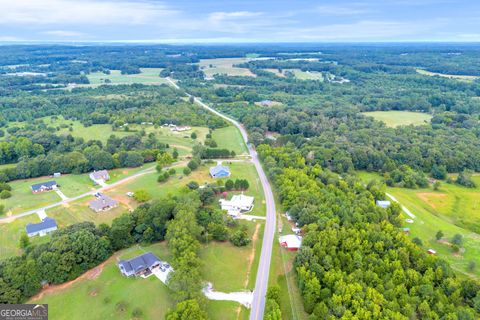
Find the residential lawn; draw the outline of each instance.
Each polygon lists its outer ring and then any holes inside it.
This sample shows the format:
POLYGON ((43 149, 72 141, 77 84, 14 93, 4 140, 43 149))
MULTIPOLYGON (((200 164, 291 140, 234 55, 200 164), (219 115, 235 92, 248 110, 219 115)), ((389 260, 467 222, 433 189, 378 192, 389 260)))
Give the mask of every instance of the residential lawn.
POLYGON ((436 76, 443 77, 447 78, 460 80, 468 82, 471 82, 479 78, 478 76, 462 75, 455 75, 445 74, 427 71, 427 70, 420 69, 416 69, 416 72, 423 75, 430 76, 436 76))
POLYGON ((141 68, 141 73, 139 74, 122 75, 120 70, 111 70, 111 73, 108 75, 101 72, 97 72, 89 74, 87 76, 90 82, 90 85, 96 86, 106 84, 114 85, 125 84, 135 84, 135 83, 151 85, 158 85, 163 84, 168 82, 162 77, 160 77, 161 68, 141 68), (106 83, 107 78, 111 83, 106 83))
MULTIPOLYGON (((184 167, 176 167, 176 174, 172 176, 165 182, 161 183, 157 182, 158 174, 156 172, 143 175, 120 186, 108 190, 104 193, 117 199, 126 205, 130 208, 134 208, 139 205, 135 200, 126 196, 126 192, 134 192, 140 189, 144 189, 148 191, 153 199, 161 199, 170 194, 173 195, 182 192, 188 182, 195 181, 201 185, 208 183, 212 183, 221 179, 213 179, 209 174, 209 167, 217 165, 214 163, 202 165, 188 176, 183 175, 183 171, 184 167)), ((261 216, 265 216, 266 206, 262 187, 253 164, 246 162, 232 162, 224 161, 223 164, 229 166, 232 174, 228 179, 235 179, 240 178, 249 180, 250 188, 244 193, 255 197, 255 202, 254 209, 249 214, 261 216)), ((237 194, 240 192, 229 192, 229 199, 233 194, 237 194)), ((219 204, 215 203, 216 207, 219 204)))
POLYGON ((10 182, 9 183, 12 188, 11 197, 7 199, 0 199, 0 204, 5 205, 5 211, 7 215, 20 213, 26 211, 42 207, 46 205, 60 201, 62 199, 54 191, 42 192, 44 193, 33 194, 31 190, 31 185, 37 183, 53 180, 53 178, 47 177, 38 178, 23 180, 18 180, 10 182))
POLYGON ((250 70, 246 68, 240 68, 232 66, 238 64, 251 60, 248 58, 218 58, 216 59, 200 59, 199 65, 203 72, 208 76, 213 76, 216 74, 225 74, 229 76, 255 76, 250 70))
POLYGON ((76 201, 61 205, 48 210, 46 212, 48 216, 56 220, 59 228, 63 228, 69 225, 86 221, 91 221, 98 225, 102 223, 110 224, 113 219, 128 211, 128 206, 120 202, 119 206, 108 211, 96 213, 88 207, 90 201, 94 200, 94 196, 87 196, 76 201))
MULTIPOLYGON (((448 261, 453 269, 466 276, 480 278, 480 268, 475 268, 473 272, 468 271, 468 265, 470 261, 474 261, 478 267, 480 263, 480 234, 472 231, 478 226, 479 197, 474 195, 479 189, 470 189, 459 186, 443 183, 438 192, 431 189, 418 189, 394 188, 387 187, 387 192, 393 195, 400 203, 406 207, 417 217, 412 224, 405 221, 403 226, 411 229, 410 235, 421 239, 425 250, 432 248, 437 251, 438 256, 448 261), (448 243, 455 234, 461 234, 464 239, 464 252, 455 255, 448 243), (435 235, 440 230, 446 235, 440 242, 436 240, 435 235), (471 223, 464 226, 454 225, 460 221, 464 224, 467 218, 471 223)), ((479 183, 479 177, 475 176, 475 181, 479 183)), ((366 179, 371 175, 362 175, 366 179)), ((404 219, 411 218, 404 214, 404 219)))
MULTIPOLYGON (((122 276, 116 264, 117 255, 109 260, 99 275, 84 278, 63 289, 50 293, 38 300, 30 301, 36 303, 49 303, 49 317, 53 319, 77 320, 90 319, 94 320, 113 319, 133 319, 132 314, 133 310, 140 309, 143 313, 142 319, 163 319, 168 310, 174 307, 174 302, 171 297, 171 291, 154 275, 146 279, 138 278, 129 278, 122 276), (120 303, 126 304, 126 309, 122 311, 116 306, 120 303)), ((169 261, 170 256, 165 243, 160 243, 141 248, 137 246, 121 251, 118 257, 125 259, 142 254, 146 251, 151 251, 160 258, 169 261)))
POLYGON ((58 188, 68 197, 72 197, 80 195, 95 189, 96 188, 92 180, 90 179, 88 174, 82 174, 78 175, 72 174, 62 175, 61 177, 51 178, 55 180, 60 187, 58 188))
MULTIPOLYGON (((10 257, 14 256, 21 255, 22 251, 19 247, 19 241, 22 234, 27 232, 25 228, 28 223, 39 223, 40 221, 39 217, 35 214, 19 218, 9 223, 4 223, 0 224, 0 260, 10 257)), ((48 241, 49 236, 41 237, 36 237, 30 238, 30 243, 37 244, 42 243, 48 241)))
POLYGON ((241 134, 237 128, 233 126, 229 126, 227 127, 213 130, 212 135, 213 140, 217 143, 218 147, 224 149, 232 150, 238 155, 243 154, 247 154, 247 149, 241 134))
POLYGON ((137 173, 141 171, 147 170, 151 168, 155 167, 156 163, 147 163, 142 166, 133 168, 120 168, 109 170, 108 170, 110 178, 106 183, 111 184, 137 173))
POLYGON ((228 242, 221 243, 215 242, 201 246, 200 256, 204 263, 202 269, 205 281, 212 283, 214 290, 224 292, 234 292, 254 289, 256 273, 258 266, 258 261, 260 254, 264 223, 257 223, 242 221, 240 223, 248 226, 249 236, 253 236, 258 225, 258 233, 256 234, 255 247, 253 242, 244 247, 237 247, 228 242))
POLYGON ((207 309, 208 319, 213 320, 245 320, 249 319, 249 309, 248 309, 234 301, 213 301, 209 300, 207 304, 207 309))
POLYGON ((364 112, 363 114, 366 116, 370 116, 376 119, 376 120, 384 122, 388 127, 394 127, 408 125, 420 125, 425 124, 430 122, 432 115, 420 112, 396 111, 375 111, 373 112, 364 112))

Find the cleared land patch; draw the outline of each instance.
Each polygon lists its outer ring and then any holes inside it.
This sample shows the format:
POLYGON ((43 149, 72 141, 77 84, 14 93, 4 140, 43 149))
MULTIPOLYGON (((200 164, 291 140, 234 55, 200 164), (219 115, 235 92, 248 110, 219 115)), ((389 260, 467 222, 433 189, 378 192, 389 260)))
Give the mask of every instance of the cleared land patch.
POLYGON ((439 73, 433 72, 428 71, 423 69, 418 69, 417 67, 416 71, 417 73, 428 76, 437 76, 447 78, 460 80, 464 81, 471 82, 479 78, 480 78, 479 76, 461 75, 452 75, 439 73))
POLYGON ((244 154, 248 153, 247 152, 246 146, 242 137, 239 131, 236 127, 232 126, 227 127, 213 130, 212 135, 213 140, 215 140, 218 146, 218 148, 222 148, 235 151, 237 155, 244 154))
POLYGON ((432 116, 429 114, 419 112, 397 111, 375 111, 373 112, 362 112, 366 116, 370 116, 376 119, 376 120, 384 122, 388 127, 395 127, 405 125, 420 125, 424 124, 429 123, 432 116))
POLYGON ((126 85, 138 83, 139 84, 158 85, 166 83, 166 80, 159 76, 162 68, 140 68, 141 73, 137 74, 121 74, 120 70, 111 70, 109 75, 102 72, 96 72, 86 75, 90 82, 90 85, 85 86, 93 86, 93 87, 101 85, 115 85, 126 84, 126 85))
POLYGON ((252 60, 248 58, 218 58, 216 59, 201 59, 199 63, 200 68, 206 75, 210 77, 216 74, 225 74, 229 76, 249 76, 256 77, 250 70, 246 68, 242 68, 234 67, 234 65, 239 64, 252 60))

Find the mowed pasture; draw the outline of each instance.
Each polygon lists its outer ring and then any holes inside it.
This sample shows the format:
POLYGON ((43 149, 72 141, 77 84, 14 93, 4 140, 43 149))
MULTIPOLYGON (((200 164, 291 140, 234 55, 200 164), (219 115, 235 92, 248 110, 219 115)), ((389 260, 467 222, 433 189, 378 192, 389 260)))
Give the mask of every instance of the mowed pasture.
MULTIPOLYGON (((387 187, 387 192, 393 195, 400 203, 406 207, 417 217, 413 223, 408 223, 404 220, 411 218, 403 213, 403 226, 411 229, 410 236, 420 238, 423 243, 423 249, 427 250, 431 248, 437 251, 438 256, 448 261, 453 268, 461 274, 480 279, 480 234, 475 232, 480 221, 480 188, 471 189, 460 186, 443 183, 438 191, 429 188, 419 189, 393 188, 387 187), (458 253, 453 252, 450 242, 455 234, 463 235, 463 249, 458 253), (442 231, 446 235, 439 241, 434 237, 438 231, 442 231), (476 263, 476 268, 472 271, 467 268, 471 261, 476 263)), ((382 179, 379 175, 362 173, 358 175, 365 181, 369 181, 373 178, 382 179)), ((480 183, 480 177, 474 177, 475 182, 480 183)))
POLYGON ((463 75, 456 75, 444 74, 435 72, 431 72, 426 70, 417 68, 416 72, 422 75, 429 76, 434 76, 447 78, 459 80, 468 82, 472 82, 473 81, 480 78, 479 76, 463 75))
POLYGON ((120 70, 111 70, 109 75, 102 72, 96 72, 88 74, 87 77, 89 79, 90 85, 85 85, 95 87, 101 85, 124 85, 137 84, 156 85, 167 84, 166 80, 162 77, 160 77, 160 73, 162 70, 162 68, 140 68, 141 73, 137 74, 121 74, 120 70))
POLYGON ((252 59, 246 58, 218 58, 214 59, 201 59, 198 63, 201 70, 208 76, 213 76, 216 74, 224 74, 230 76, 249 76, 256 77, 250 70, 246 68, 242 68, 234 67, 235 65, 250 61, 252 59))
POLYGON ((247 154, 247 149, 244 141, 239 130, 233 126, 229 126, 227 127, 213 130, 212 135, 213 140, 217 143, 218 147, 224 149, 232 150, 238 155, 247 154))
POLYGON ((432 115, 425 113, 420 112, 398 111, 376 111, 372 112, 362 112, 363 115, 372 117, 377 120, 385 123, 387 127, 394 127, 410 125, 423 125, 429 123, 432 117, 432 115))

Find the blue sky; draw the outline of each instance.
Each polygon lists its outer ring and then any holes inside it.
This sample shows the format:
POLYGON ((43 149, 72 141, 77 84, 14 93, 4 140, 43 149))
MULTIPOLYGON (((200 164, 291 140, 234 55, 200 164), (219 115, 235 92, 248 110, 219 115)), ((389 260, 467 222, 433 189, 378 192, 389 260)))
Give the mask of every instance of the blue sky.
POLYGON ((192 42, 334 42, 403 41, 480 41, 480 0, 385 0, 351 1, 343 0, 331 1, 283 0, 220 0, 179 0, 175 1, 137 0, 0 0, 0 41, 140 41, 181 43, 192 42))

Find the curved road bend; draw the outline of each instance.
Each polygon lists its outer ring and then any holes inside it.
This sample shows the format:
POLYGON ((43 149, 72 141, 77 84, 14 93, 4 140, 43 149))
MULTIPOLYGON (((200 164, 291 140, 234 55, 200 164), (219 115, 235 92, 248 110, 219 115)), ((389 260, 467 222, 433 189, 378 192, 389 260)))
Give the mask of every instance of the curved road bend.
MULTIPOLYGON (((39 208, 34 209, 13 215, 6 217, 0 219, 0 223, 5 223, 10 222, 18 218, 34 214, 41 210, 45 210, 53 208, 57 206, 77 200, 90 195, 94 195, 95 193, 105 191, 109 189, 120 185, 130 180, 140 176, 154 172, 156 170, 154 166, 140 171, 130 176, 124 178, 108 185, 104 187, 90 191, 80 195, 73 197, 39 208)), ((169 168, 181 165, 185 165, 186 163, 185 161, 181 161, 172 164, 169 168)))
MULTIPOLYGON (((205 104, 198 98, 194 97, 194 102, 209 111, 230 122, 237 127, 240 131, 259 176, 264 192, 266 203, 266 221, 260 259, 257 274, 250 315, 250 320, 259 320, 263 319, 265 306, 265 300, 268 284, 270 264, 275 231, 276 217, 276 212, 275 203, 272 190, 270 184, 262 167, 258 159, 257 153, 248 142, 248 136, 246 131, 239 122, 219 112, 205 104)), ((173 81, 167 77, 167 81, 177 89, 181 88, 173 81)), ((188 97, 192 96, 187 93, 188 97)))

